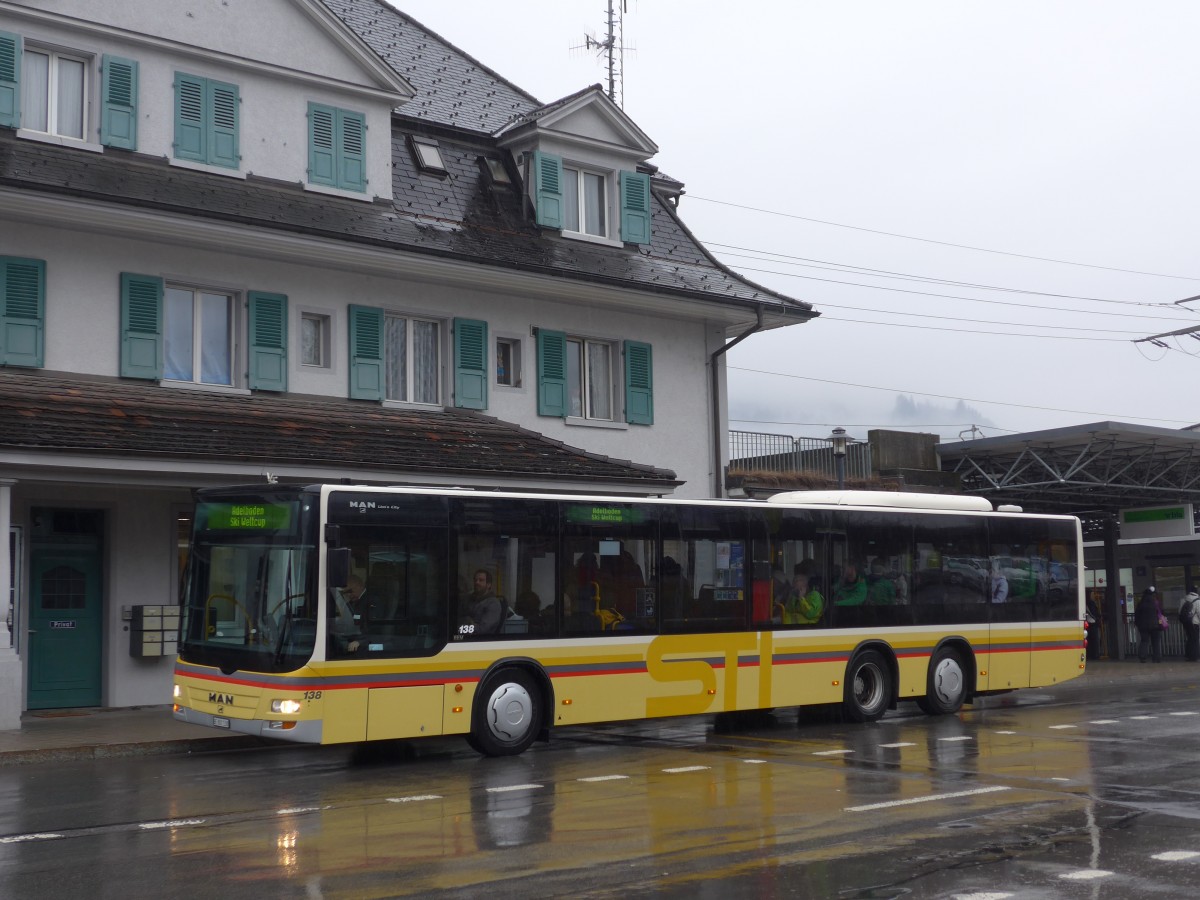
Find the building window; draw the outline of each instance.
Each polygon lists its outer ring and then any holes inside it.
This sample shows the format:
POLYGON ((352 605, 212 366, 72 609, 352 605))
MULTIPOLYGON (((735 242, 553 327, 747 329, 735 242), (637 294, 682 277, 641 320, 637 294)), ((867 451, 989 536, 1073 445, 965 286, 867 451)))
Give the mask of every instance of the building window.
POLYGON ((613 348, 612 343, 574 338, 567 338, 567 381, 568 415, 588 419, 613 420, 613 348))
POLYGON ((30 130, 79 140, 83 140, 85 134, 88 61, 84 58, 26 46, 23 51, 21 126, 30 130))
POLYGON ((496 344, 496 384, 505 386, 516 387, 521 387, 521 340, 511 338, 498 338, 496 344))
POLYGON ((331 320, 329 316, 310 313, 301 313, 301 365, 329 368, 331 364, 330 355, 330 338, 331 320))
POLYGON ((165 379, 216 385, 233 385, 234 331, 234 298, 232 294, 167 285, 164 292, 163 315, 163 354, 165 379))
POLYGON ((391 315, 385 315, 385 345, 384 352, 386 375, 386 399, 431 404, 440 403, 440 354, 441 326, 437 321, 391 315))
POLYGON ((599 236, 607 236, 606 213, 606 177, 600 174, 563 166, 563 230, 599 236))

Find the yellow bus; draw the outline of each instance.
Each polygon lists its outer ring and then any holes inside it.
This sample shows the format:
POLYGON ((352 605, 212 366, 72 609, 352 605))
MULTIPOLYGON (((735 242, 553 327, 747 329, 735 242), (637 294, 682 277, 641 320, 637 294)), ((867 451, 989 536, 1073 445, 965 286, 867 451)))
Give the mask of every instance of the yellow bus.
POLYGON ((852 721, 874 721, 902 701, 914 701, 930 714, 951 714, 980 695, 1064 682, 1085 670, 1081 527, 1074 517, 1029 515, 970 497, 880 492, 793 492, 762 501, 691 501, 318 484, 201 490, 196 505, 174 686, 175 718, 257 736, 324 744, 460 734, 487 756, 517 754, 561 725, 838 703, 852 721))

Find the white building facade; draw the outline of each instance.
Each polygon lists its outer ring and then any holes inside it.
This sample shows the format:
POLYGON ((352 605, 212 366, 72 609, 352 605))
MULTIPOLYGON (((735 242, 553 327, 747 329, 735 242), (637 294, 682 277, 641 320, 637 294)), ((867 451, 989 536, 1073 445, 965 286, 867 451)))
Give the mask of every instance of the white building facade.
POLYGON ((576 490, 699 497, 720 496, 724 463, 724 349, 731 337, 811 319, 810 307, 751 284, 720 266, 689 234, 675 212, 683 187, 649 163, 658 147, 595 87, 544 105, 402 14, 374 0, 206 0, 183 7, 151 0, 0 0, 0 418, 0 532, 0 583, 10 587, 13 649, 0 650, 0 727, 16 727, 21 709, 166 703, 171 669, 171 607, 176 603, 193 488, 268 478, 576 490))

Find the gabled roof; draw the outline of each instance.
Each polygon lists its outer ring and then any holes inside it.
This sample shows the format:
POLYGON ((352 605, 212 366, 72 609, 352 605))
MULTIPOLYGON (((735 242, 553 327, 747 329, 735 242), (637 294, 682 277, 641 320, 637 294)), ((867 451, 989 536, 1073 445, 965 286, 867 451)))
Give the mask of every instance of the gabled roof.
POLYGON ((593 110, 620 137, 622 145, 637 153, 638 158, 644 160, 657 153, 658 147, 617 104, 608 97, 600 85, 596 84, 556 101, 519 115, 496 132, 495 136, 501 138, 501 144, 506 145, 526 131, 557 132, 556 126, 569 121, 570 117, 585 109, 593 110))
POLYGON ((444 125, 491 134, 511 118, 540 107, 539 101, 421 24, 380 0, 320 0, 339 18, 354 31, 395 71, 416 89, 416 97, 396 110, 400 115, 444 125))
POLYGON ((585 490, 664 494, 679 484, 673 472, 583 451, 485 415, 464 410, 431 411, 396 409, 346 399, 255 394, 249 396, 167 388, 151 383, 88 378, 41 371, 0 370, 0 455, 8 472, 18 471, 19 457, 27 455, 40 470, 66 467, 68 459, 108 460, 112 468, 164 471, 184 460, 192 473, 216 465, 240 467, 240 473, 263 471, 299 478, 353 476, 383 483, 465 484, 513 482, 585 490))

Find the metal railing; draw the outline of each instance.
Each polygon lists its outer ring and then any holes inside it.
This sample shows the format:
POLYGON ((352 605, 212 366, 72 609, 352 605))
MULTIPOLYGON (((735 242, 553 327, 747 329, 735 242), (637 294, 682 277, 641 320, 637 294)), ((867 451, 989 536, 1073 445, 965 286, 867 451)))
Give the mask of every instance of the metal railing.
MULTIPOLYGON (((792 437, 788 435, 730 430, 729 435, 729 467, 731 471, 760 471, 784 473, 809 471, 823 474, 836 479, 836 463, 830 440, 826 438, 792 437)), ((847 479, 869 479, 872 475, 870 443, 849 441, 845 462, 845 475, 847 479)))

